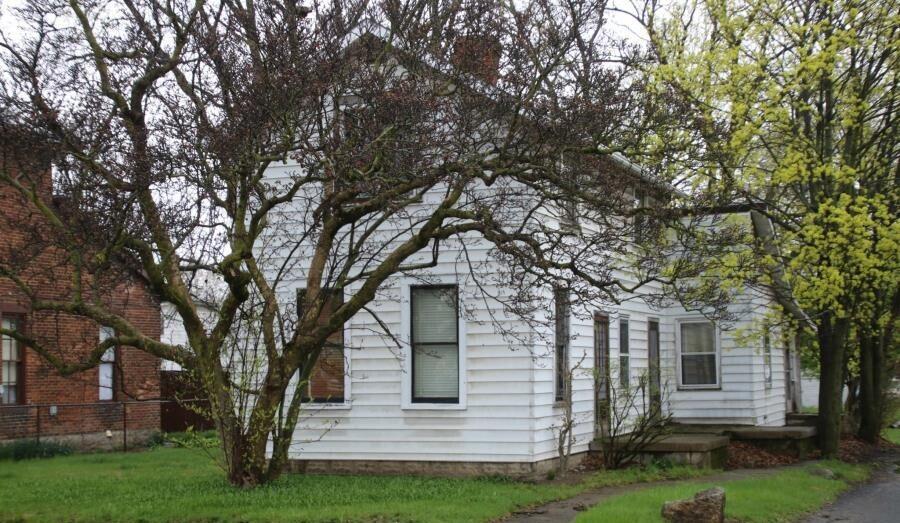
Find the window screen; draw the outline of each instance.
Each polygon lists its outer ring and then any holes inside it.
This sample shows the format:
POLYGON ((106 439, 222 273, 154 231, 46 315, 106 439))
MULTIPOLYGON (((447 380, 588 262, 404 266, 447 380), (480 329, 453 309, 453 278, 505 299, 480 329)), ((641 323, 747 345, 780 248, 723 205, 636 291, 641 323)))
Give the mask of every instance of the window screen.
POLYGON ((411 337, 413 346, 412 371, 412 402, 433 402, 458 403, 459 394, 458 294, 457 286, 442 286, 440 287, 415 287, 411 289, 412 329, 411 337))
POLYGON ((710 322, 692 322, 680 324, 682 385, 691 386, 714 386, 718 384, 716 343, 715 338, 716 334, 714 325, 710 322))

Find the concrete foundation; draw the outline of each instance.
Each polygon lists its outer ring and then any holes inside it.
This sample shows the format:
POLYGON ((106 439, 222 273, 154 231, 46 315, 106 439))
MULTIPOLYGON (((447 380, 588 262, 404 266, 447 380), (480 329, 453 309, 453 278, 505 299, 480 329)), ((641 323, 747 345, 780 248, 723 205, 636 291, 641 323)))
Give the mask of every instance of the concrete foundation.
MULTIPOLYGON (((542 478, 557 468, 558 459, 554 458, 535 462, 457 462, 435 461, 355 460, 289 460, 288 467, 289 472, 311 474, 335 474, 408 475, 455 477, 490 476, 505 476, 522 479, 537 479, 542 478)), ((587 452, 570 455, 569 466, 574 467, 581 463, 587 455, 587 452)))

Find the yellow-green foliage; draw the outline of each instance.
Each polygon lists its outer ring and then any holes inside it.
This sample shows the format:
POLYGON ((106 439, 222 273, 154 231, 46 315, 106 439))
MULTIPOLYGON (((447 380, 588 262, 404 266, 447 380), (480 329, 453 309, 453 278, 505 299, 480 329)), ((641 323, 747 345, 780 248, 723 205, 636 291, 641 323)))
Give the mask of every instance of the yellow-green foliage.
MULTIPOLYGON (((771 284, 770 268, 777 264, 785 269, 783 277, 792 299, 812 318, 823 312, 860 326, 885 325, 890 307, 884 297, 896 293, 900 271, 900 222, 895 215, 900 199, 895 182, 899 150, 896 114, 900 101, 895 88, 900 72, 899 1, 813 0, 786 2, 778 0, 698 0, 649 14, 651 43, 661 60, 647 74, 659 92, 676 92, 691 101, 693 134, 680 130, 656 141, 680 151, 680 155, 715 159, 692 164, 696 187, 708 186, 732 197, 764 201, 778 228, 778 259, 760 250, 757 257, 760 283, 771 284)), ((715 275, 727 282, 748 278, 746 266, 724 258, 715 275)), ((684 165, 671 161, 671 169, 684 169, 684 165)))

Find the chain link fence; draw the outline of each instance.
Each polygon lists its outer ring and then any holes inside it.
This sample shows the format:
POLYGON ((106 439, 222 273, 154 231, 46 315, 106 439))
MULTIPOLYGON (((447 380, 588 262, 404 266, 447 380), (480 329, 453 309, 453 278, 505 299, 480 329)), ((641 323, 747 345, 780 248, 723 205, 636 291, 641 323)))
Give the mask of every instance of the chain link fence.
POLYGON ((34 404, 0 406, 0 444, 27 439, 59 443, 80 450, 124 450, 147 445, 149 441, 162 431, 169 432, 185 431, 189 426, 199 431, 213 428, 210 420, 201 414, 205 403, 201 400, 154 400, 150 401, 109 401, 85 403, 34 404))

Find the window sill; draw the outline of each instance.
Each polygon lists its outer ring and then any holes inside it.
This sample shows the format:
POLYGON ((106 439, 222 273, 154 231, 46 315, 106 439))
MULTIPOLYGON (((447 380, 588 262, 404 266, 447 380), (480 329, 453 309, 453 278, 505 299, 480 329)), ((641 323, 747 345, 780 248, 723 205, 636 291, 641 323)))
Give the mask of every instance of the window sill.
POLYGON ((685 392, 698 391, 721 391, 722 389, 721 385, 699 386, 685 386, 679 385, 677 389, 679 391, 685 392))
POLYGON ((315 403, 307 404, 311 406, 304 407, 307 410, 349 410, 352 406, 350 402, 346 402, 344 403, 315 403))
POLYGON ((406 403, 401 406, 401 410, 438 410, 459 411, 466 410, 466 405, 459 403, 406 403))

